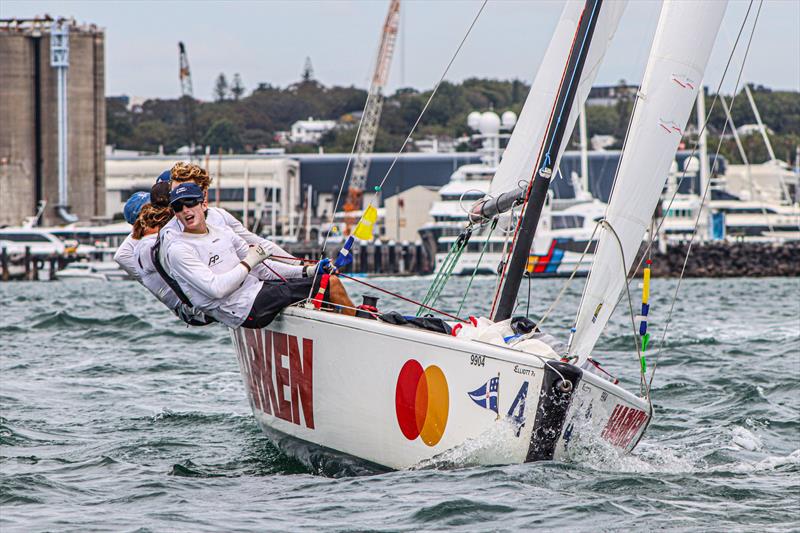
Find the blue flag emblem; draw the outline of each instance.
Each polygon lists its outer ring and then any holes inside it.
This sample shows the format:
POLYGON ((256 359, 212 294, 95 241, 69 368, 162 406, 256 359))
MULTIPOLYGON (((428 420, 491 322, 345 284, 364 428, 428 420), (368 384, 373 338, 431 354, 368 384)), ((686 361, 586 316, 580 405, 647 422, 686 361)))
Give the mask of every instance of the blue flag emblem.
POLYGON ((499 414, 498 402, 499 380, 499 376, 490 379, 490 380, 474 391, 468 393, 469 397, 478 405, 483 408, 491 410, 498 414, 499 414))
POLYGON ((353 260, 351 253, 351 248, 354 242, 354 238, 351 234, 346 241, 343 247, 340 251, 333 265, 338 269, 350 264, 353 260))

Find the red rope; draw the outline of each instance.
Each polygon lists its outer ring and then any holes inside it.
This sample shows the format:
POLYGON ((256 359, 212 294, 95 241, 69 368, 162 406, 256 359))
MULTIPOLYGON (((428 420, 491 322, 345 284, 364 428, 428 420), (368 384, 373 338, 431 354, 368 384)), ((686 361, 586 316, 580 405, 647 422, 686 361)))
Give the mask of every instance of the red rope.
POLYGON ((405 297, 401 295, 374 285, 359 279, 340 273, 337 275, 346 279, 360 283, 375 290, 382 292, 418 306, 422 307, 429 310, 460 322, 468 323, 467 321, 458 317, 437 309, 405 297))
MULTIPOLYGON (((509 261, 508 258, 512 254, 516 241, 518 232, 521 226, 522 219, 527 206, 533 183, 536 178, 539 169, 533 168, 533 174, 529 182, 524 203, 517 222, 511 245, 507 252, 500 278, 493 300, 490 315, 493 316, 494 312, 503 283, 509 261)), ((571 49, 573 48, 577 39, 581 21, 585 14, 585 8, 581 14, 573 39, 571 49)), ((557 99, 553 103, 545 134, 553 120, 557 103, 557 99)), ((563 84, 569 64, 570 55, 568 55, 566 63, 563 70, 560 84, 563 84)), ((540 157, 547 139, 543 137, 539 152, 540 157)), ((554 168, 557 161, 553 161, 554 168)))
MULTIPOLYGON (((437 309, 403 296, 399 294, 371 284, 360 279, 349 276, 340 272, 339 271, 338 276, 361 284, 373 289, 413 304, 458 321, 468 323, 467 321, 458 317, 437 309)), ((269 258, 298 260, 312 264, 318 263, 318 260, 303 259, 299 258, 273 255, 269 258)))
POLYGON ((282 276, 276 271, 264 263, 262 262, 263 265, 270 271, 283 281, 285 282, 288 280, 282 276))

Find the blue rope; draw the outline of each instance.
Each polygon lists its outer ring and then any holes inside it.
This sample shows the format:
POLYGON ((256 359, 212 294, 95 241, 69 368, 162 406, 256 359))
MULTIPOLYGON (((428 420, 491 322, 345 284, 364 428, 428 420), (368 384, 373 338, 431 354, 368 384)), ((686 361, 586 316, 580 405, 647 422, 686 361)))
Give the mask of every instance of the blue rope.
MULTIPOLYGON (((555 138, 554 134, 550 139, 550 143, 545 154, 543 165, 540 171, 548 167, 551 160, 550 152, 552 148, 555 138)), ((556 120, 556 130, 562 119, 567 101, 565 98, 556 120)), ((587 27, 591 25, 595 15, 599 1, 600 0, 595 0, 587 27)), ((574 82, 575 75, 577 69, 575 67, 571 74, 569 83, 566 91, 569 92, 574 82)), ((582 54, 583 50, 586 45, 587 35, 584 35, 579 52, 578 57, 582 54)), ((575 66, 577 67, 577 62, 575 66)))

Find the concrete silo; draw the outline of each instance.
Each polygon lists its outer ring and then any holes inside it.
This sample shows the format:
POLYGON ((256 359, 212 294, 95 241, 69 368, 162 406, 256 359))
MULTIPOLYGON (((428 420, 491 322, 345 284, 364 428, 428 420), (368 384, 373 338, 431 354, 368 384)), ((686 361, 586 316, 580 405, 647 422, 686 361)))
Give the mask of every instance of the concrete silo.
POLYGON ((47 202, 40 224, 47 225, 63 224, 73 219, 73 215, 86 222, 105 212, 105 188, 104 151, 105 143, 104 32, 94 26, 77 25, 72 21, 62 21, 61 30, 67 37, 68 57, 62 56, 68 63, 62 95, 65 108, 59 109, 59 68, 54 66, 52 44, 59 44, 53 36, 54 22, 49 19, 15 20, 0 20, 0 202, 0 224, 16 225, 35 213, 41 201, 47 202), (59 121, 64 125, 59 134, 59 121))

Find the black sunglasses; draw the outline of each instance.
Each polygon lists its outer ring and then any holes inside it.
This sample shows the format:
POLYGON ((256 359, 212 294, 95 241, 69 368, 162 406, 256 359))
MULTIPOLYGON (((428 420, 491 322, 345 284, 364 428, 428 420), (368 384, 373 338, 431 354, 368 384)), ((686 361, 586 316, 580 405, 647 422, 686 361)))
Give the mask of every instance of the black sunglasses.
POLYGON ((195 198, 190 198, 183 200, 177 200, 170 204, 172 209, 176 214, 182 211, 185 206, 191 208, 197 206, 202 200, 195 198))

